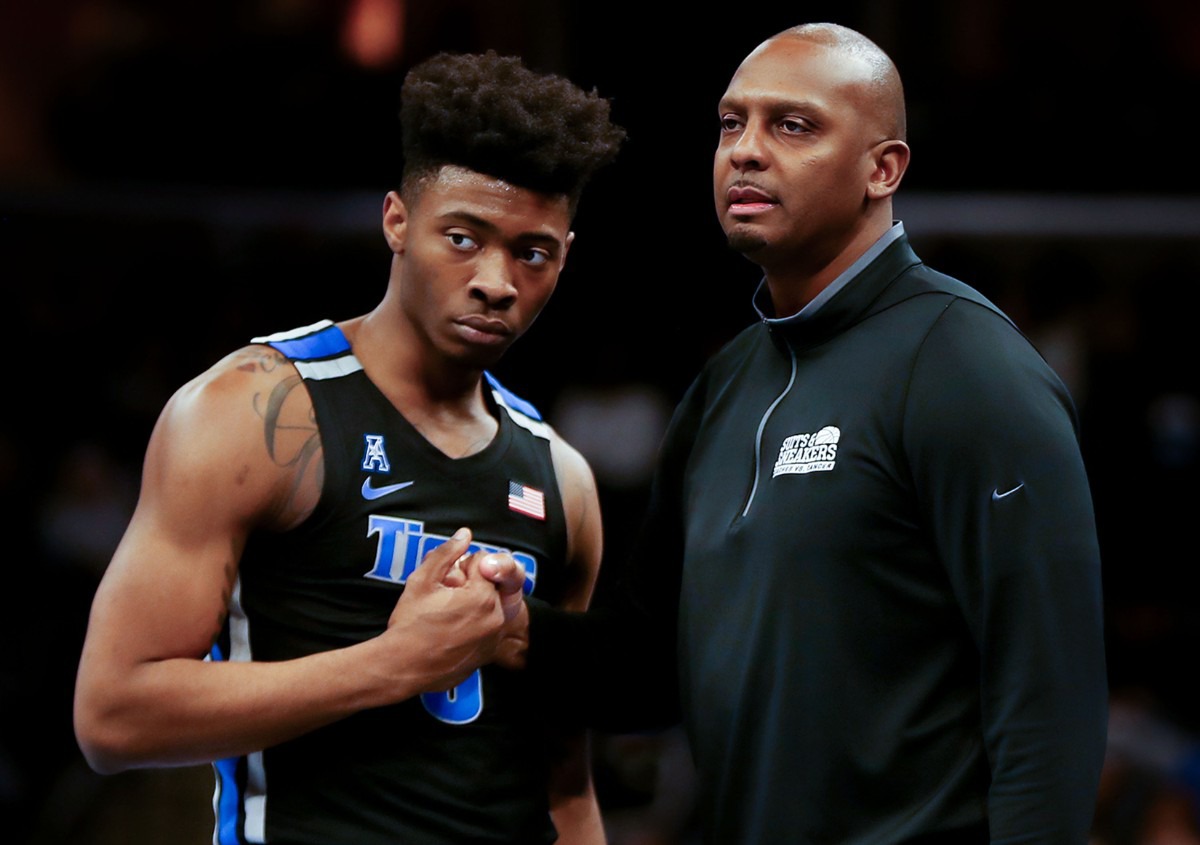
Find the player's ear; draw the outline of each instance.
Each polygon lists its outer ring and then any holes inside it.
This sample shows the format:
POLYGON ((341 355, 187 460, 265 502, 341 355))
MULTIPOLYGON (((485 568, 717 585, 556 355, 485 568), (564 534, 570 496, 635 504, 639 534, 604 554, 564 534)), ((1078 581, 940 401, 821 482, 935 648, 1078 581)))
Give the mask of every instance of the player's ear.
POLYGON ((396 254, 402 254, 404 249, 408 214, 408 210, 397 191, 389 191, 385 198, 383 207, 382 224, 385 238, 392 252, 396 254))
POLYGON ((565 264, 570 247, 574 240, 576 234, 572 231, 568 231, 565 242, 559 262, 559 271, 561 272, 565 264))

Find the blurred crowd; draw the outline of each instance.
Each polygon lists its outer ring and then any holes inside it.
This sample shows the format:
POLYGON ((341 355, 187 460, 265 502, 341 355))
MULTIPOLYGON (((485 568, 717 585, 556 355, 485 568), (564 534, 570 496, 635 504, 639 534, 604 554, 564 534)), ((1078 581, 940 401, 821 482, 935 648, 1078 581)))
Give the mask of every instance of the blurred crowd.
MULTIPOLYGON (((253 335, 365 311, 383 288, 389 255, 377 229, 378 208, 400 169, 393 150, 399 79, 405 67, 435 50, 495 47, 600 88, 632 135, 625 159, 584 198, 568 268, 544 316, 501 365, 500 378, 536 404, 591 461, 601 488, 610 557, 632 544, 659 436, 675 401, 702 359, 749 320, 754 268, 725 251, 707 206, 712 104, 745 47, 803 17, 835 19, 881 35, 909 85, 915 162, 904 192, 1057 191, 1079 195, 1163 194, 1200 201, 1200 183, 1187 167, 1182 121, 1200 81, 1200 6, 1152 0, 1107 18, 1084 4, 938 3, 901 15, 899 2, 813 5, 740 25, 700 22, 720 56, 677 71, 692 56, 675 33, 631 32, 620 4, 589 10, 552 0, 505 4, 387 0, 217 2, 196 7, 145 0, 50 0, 0 11, 0 270, 11 315, 0 439, 0 515, 8 541, 0 678, 0 826, 23 845, 210 841, 204 768, 98 777, 84 767, 69 725, 74 672, 91 596, 136 501, 142 452, 157 413, 174 388, 253 335), (616 61, 610 47, 619 40, 637 61, 616 61)), ((1200 845, 1200 687, 1193 682, 1200 635, 1200 580, 1191 543, 1200 508, 1200 363, 1192 345, 1200 276, 1200 232, 1128 236, 1044 233, 966 235, 909 228, 914 245, 926 261, 977 286, 1009 313, 1066 381, 1077 401, 1101 534, 1112 702, 1108 761, 1097 810, 1093 845, 1200 845)), ((680 732, 595 738, 596 778, 613 845, 691 845, 691 764, 680 732)))

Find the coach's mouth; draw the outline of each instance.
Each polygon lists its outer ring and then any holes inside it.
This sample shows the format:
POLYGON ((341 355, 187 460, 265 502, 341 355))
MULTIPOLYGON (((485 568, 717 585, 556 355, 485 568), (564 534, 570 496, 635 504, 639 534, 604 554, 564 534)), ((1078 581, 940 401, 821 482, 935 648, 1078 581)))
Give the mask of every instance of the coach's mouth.
POLYGON ((751 216, 772 209, 778 205, 778 200, 766 191, 753 185, 735 185, 727 191, 728 210, 734 215, 743 216, 751 216))

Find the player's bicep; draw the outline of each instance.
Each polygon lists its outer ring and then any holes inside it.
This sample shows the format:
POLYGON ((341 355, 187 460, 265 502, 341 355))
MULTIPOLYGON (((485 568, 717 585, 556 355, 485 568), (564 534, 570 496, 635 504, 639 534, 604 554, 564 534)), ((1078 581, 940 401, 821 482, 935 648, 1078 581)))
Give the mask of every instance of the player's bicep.
POLYGON ((165 407, 147 449, 140 496, 134 515, 96 594, 88 635, 93 647, 85 657, 106 662, 119 671, 141 662, 177 657, 199 657, 206 653, 221 625, 228 605, 239 558, 248 530, 278 511, 289 476, 272 463, 264 445, 263 423, 254 406, 254 396, 261 392, 262 379, 234 372, 196 381, 180 390, 165 407))

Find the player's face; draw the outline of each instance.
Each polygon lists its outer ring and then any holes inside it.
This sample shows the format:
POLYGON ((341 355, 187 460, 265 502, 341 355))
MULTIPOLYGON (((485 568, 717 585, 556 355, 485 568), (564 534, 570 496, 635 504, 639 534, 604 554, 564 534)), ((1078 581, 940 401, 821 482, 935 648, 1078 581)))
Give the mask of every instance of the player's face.
POLYGON ((446 357, 478 367, 490 366, 532 324, 553 292, 571 242, 569 202, 565 196, 541 194, 477 172, 458 167, 443 167, 436 179, 427 182, 407 209, 397 194, 389 194, 384 214, 385 233, 400 263, 399 296, 403 312, 418 335, 446 357))
POLYGON ((714 161, 714 191, 717 214, 731 246, 764 267, 798 261, 827 260, 852 239, 862 221, 869 178, 875 167, 872 150, 882 139, 864 80, 867 66, 820 45, 783 36, 760 45, 739 67, 719 104, 720 138, 714 161))

